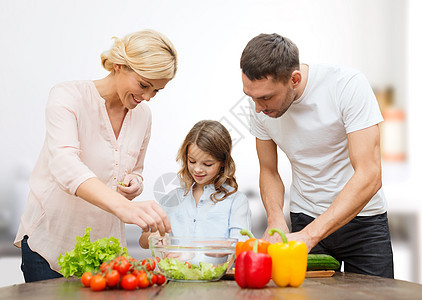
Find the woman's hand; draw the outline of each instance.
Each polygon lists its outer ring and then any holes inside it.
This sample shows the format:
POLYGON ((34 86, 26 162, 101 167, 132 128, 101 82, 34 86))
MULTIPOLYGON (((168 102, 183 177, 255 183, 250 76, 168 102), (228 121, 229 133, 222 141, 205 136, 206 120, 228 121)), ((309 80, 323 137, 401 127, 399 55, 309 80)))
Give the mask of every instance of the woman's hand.
POLYGON ((94 177, 87 180, 80 185, 76 191, 77 196, 104 210, 113 214, 125 223, 134 224, 142 228, 146 232, 150 231, 152 232, 159 231, 161 235, 171 232, 171 226, 167 215, 158 203, 154 201, 129 201, 120 194, 108 187, 96 177, 94 177))
POLYGON ((159 231, 160 235, 171 232, 171 227, 170 222, 166 213, 157 202, 153 201, 139 201, 129 202, 127 201, 126 203, 115 210, 115 214, 121 221, 125 223, 138 225, 145 232, 149 231, 154 232, 159 231))
POLYGON ((124 178, 122 182, 123 185, 119 184, 117 188, 117 191, 128 199, 131 200, 138 196, 142 193, 143 189, 143 184, 142 180, 139 176, 132 174, 127 174, 124 178))

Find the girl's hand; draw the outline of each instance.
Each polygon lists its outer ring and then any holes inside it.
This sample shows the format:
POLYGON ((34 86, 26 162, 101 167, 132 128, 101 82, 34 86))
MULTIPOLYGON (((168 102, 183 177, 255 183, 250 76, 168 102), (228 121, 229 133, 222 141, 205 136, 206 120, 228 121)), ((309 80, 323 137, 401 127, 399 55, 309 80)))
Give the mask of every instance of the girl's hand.
POLYGON ((142 180, 139 176, 132 174, 127 174, 124 178, 122 182, 120 182, 117 188, 117 191, 128 199, 131 200, 138 196, 142 193, 143 189, 143 184, 142 180))

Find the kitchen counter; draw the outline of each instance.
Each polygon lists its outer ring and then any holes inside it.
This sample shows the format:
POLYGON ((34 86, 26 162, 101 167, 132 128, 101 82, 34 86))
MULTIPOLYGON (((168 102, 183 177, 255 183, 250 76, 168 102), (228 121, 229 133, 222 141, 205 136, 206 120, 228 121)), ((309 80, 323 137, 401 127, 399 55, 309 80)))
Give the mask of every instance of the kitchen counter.
POLYGON ((41 299, 45 300, 68 299, 176 299, 193 299, 239 299, 243 300, 250 299, 292 299, 296 300, 321 299, 421 299, 422 291, 422 285, 405 281, 384 278, 350 273, 336 272, 333 277, 317 278, 306 278, 303 284, 298 288, 282 288, 275 286, 272 281, 263 289, 240 289, 234 280, 221 280, 216 282, 196 283, 175 282, 169 281, 165 286, 155 286, 144 289, 139 289, 132 291, 116 290, 107 290, 99 292, 95 292, 88 288, 83 287, 78 279, 74 278, 67 279, 63 278, 23 284, 0 288, 0 299, 41 299))

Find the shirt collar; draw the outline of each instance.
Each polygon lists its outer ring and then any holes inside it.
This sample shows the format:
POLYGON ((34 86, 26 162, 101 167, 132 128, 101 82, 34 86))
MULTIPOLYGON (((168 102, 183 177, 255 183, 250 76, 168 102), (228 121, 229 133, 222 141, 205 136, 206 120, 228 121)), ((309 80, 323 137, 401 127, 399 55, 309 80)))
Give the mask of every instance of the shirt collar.
MULTIPOLYGON (((208 190, 215 191, 215 189, 214 184, 207 184, 209 185, 205 185, 204 188, 204 192, 208 190)), ((194 183, 191 187, 189 193, 192 193, 193 188, 196 184, 196 182, 194 182, 194 183)))

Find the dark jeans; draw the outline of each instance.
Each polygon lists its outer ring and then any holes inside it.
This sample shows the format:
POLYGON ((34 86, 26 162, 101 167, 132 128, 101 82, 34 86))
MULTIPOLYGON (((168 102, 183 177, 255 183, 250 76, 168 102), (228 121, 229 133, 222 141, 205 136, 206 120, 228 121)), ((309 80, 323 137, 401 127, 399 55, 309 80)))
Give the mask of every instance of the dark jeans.
POLYGON ((21 248, 22 258, 21 269, 23 273, 26 282, 31 282, 62 277, 62 275, 55 271, 51 269, 47 261, 41 256, 37 253, 32 251, 29 247, 27 241, 29 236, 25 236, 21 243, 21 248))
MULTIPOLYGON (((316 254, 329 254, 339 261, 344 263, 344 271, 362 274, 372 275, 390 278, 394 278, 392 249, 388 224, 387 213, 373 216, 357 216, 348 223, 318 243, 310 252, 316 254)), ((292 232, 296 232, 301 230, 315 219, 303 213, 291 213, 292 232)))

